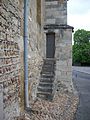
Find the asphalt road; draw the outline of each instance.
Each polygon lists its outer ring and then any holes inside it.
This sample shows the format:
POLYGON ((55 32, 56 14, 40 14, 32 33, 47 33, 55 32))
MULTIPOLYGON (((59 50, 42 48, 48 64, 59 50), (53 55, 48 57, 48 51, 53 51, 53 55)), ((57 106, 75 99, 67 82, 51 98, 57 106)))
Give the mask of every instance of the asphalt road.
POLYGON ((87 71, 86 74, 83 70, 83 72, 80 72, 80 69, 78 72, 78 69, 73 69, 73 74, 72 72, 73 76, 73 82, 75 87, 78 92, 79 96, 79 103, 76 115, 76 120, 90 120, 90 73, 89 75, 90 70, 87 74, 87 71))

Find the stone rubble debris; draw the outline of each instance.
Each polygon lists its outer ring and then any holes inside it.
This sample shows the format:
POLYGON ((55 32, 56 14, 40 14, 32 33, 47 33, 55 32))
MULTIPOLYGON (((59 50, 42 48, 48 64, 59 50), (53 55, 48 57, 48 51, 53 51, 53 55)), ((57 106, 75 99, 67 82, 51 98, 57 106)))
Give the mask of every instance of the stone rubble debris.
POLYGON ((23 119, 16 119, 19 120, 74 120, 75 115, 77 107, 78 101, 78 97, 72 93, 66 92, 65 94, 65 91, 60 93, 60 91, 57 91, 57 92, 54 97, 53 101, 48 101, 37 99, 36 101, 32 102, 31 107, 32 108, 31 112, 25 113, 25 115, 23 119))

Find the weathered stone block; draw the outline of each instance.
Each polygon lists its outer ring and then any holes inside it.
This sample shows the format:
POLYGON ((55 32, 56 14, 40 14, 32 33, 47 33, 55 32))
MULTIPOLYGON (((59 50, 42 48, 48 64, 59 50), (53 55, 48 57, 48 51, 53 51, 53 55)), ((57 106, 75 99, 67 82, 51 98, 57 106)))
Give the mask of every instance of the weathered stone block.
POLYGON ((45 2, 45 5, 57 5, 58 3, 58 1, 49 1, 51 2, 47 1, 49 2, 45 2))
POLYGON ((55 24, 55 19, 47 19, 46 22, 46 24, 55 24))

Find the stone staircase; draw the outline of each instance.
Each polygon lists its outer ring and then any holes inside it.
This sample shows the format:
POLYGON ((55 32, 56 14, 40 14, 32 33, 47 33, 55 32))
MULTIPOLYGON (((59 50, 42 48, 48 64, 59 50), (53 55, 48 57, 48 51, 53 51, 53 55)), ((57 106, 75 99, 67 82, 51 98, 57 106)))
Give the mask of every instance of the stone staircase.
POLYGON ((43 64, 40 78, 39 84, 37 88, 37 97, 43 99, 48 100, 52 100, 53 98, 53 85, 55 74, 55 60, 50 58, 46 59, 44 59, 44 64, 43 64))

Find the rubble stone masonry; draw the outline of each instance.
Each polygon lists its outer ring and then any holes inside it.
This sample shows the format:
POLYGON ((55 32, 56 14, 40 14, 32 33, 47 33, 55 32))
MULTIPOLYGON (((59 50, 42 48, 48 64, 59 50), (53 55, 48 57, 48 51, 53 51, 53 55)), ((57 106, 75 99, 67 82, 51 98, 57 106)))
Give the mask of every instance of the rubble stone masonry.
POLYGON ((2 120, 9 120, 7 119, 13 120, 13 116, 14 117, 18 115, 19 115, 20 109, 19 110, 20 94, 21 96, 20 92, 21 86, 20 87, 21 77, 21 54, 22 48, 21 50, 22 37, 20 31, 21 33, 21 20, 22 12, 19 6, 21 4, 20 1, 16 0, 12 1, 13 0, 3 0, 1 1, 0 2, 0 89, 3 89, 1 90, 0 99, 2 99, 3 100, 1 106, 3 107, 0 107, 1 111, 0 115, 2 115, 2 120))
MULTIPOLYGON (((16 116, 20 115, 20 112, 23 111, 24 107, 24 64, 23 57, 24 57, 23 53, 24 49, 23 44, 23 13, 24 1, 20 0, 0 0, 0 117, 2 117, 0 120, 13 120, 16 116)), ((39 75, 42 63, 42 59, 41 55, 42 53, 40 48, 42 47, 42 43, 41 38, 42 40, 41 24, 38 23, 37 18, 37 9, 37 5, 39 5, 36 0, 30 0, 29 3, 29 12, 28 23, 29 21, 28 28, 28 48, 29 52, 28 56, 29 72, 29 77, 28 75, 29 81, 29 96, 30 100, 34 99, 36 94, 36 87, 38 83, 39 75)), ((43 17, 42 15, 38 15, 40 18, 40 16, 43 17)), ((43 8, 44 7, 40 8, 43 9, 43 8)))

